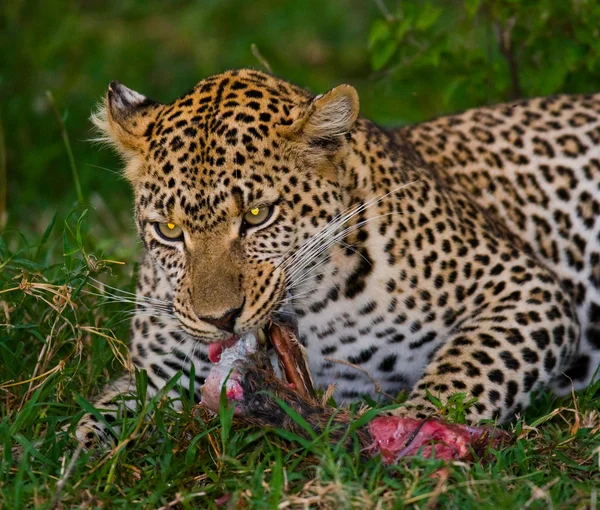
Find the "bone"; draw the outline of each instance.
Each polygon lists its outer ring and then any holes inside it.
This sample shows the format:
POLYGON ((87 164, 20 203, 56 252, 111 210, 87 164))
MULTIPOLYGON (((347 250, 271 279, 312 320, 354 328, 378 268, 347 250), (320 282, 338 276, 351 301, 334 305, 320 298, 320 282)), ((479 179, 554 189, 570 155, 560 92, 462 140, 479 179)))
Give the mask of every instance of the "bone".
POLYGON ((291 388, 294 389, 301 395, 308 398, 314 398, 315 394, 312 379, 308 368, 306 356, 302 346, 298 341, 295 335, 290 329, 281 327, 277 324, 273 324, 270 329, 271 341, 278 354, 287 382, 292 385, 291 388))

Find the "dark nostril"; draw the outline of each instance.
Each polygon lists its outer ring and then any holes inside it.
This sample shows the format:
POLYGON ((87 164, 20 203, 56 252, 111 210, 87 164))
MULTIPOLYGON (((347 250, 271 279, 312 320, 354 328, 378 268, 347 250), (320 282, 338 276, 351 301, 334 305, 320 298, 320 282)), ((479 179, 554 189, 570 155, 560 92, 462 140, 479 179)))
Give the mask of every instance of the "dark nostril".
POLYGON ((200 317, 201 320, 210 324, 218 328, 229 332, 233 332, 236 319, 240 316, 242 309, 241 307, 239 308, 233 309, 227 312, 219 318, 207 317, 200 317))

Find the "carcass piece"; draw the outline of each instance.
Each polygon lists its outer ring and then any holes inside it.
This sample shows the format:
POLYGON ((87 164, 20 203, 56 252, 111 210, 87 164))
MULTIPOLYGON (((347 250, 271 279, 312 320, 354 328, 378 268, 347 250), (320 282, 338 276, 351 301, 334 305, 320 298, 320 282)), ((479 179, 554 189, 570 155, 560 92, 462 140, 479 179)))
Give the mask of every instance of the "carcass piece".
MULTIPOLYGON (((248 334, 237 341, 219 350, 216 362, 209 373, 201 389, 201 404, 213 411, 218 412, 221 392, 224 386, 227 399, 230 402, 241 402, 244 398, 244 393, 240 383, 242 379, 242 375, 240 369, 245 367, 248 362, 258 351, 258 342, 254 334, 248 334)), ((239 411, 236 405, 236 413, 239 411)))
MULTIPOLYGON (((282 401, 310 424, 313 431, 318 434, 329 427, 329 437, 332 441, 351 440, 345 433, 349 425, 351 417, 348 412, 321 405, 312 395, 312 385, 304 357, 297 343, 292 342, 293 334, 280 329, 275 331, 274 345, 280 357, 288 383, 277 379, 265 351, 259 348, 253 335, 248 335, 222 352, 220 361, 211 371, 202 389, 202 404, 214 411, 218 411, 221 389, 224 385, 228 401, 234 403, 236 417, 258 426, 282 428, 308 439, 309 434, 279 405, 282 401)), ((374 419, 356 433, 365 453, 371 455, 381 454, 384 462, 391 463, 419 454, 445 460, 465 460, 486 459, 490 447, 497 449, 513 438, 508 432, 492 427, 477 427, 447 423, 435 418, 423 420, 396 416, 382 416, 374 419)))
MULTIPOLYGON (((334 426, 330 428, 330 437, 334 440, 340 439, 348 426, 348 418, 345 412, 320 405, 312 396, 312 381, 303 372, 308 373, 307 367, 298 367, 297 363, 304 363, 305 357, 298 349, 298 344, 286 344, 292 335, 282 335, 275 340, 277 353, 284 352, 285 360, 280 360, 288 381, 281 381, 276 376, 266 351, 258 348, 255 336, 250 334, 242 338, 235 344, 223 350, 219 361, 210 372, 202 388, 202 397, 201 404, 213 411, 218 412, 221 392, 224 387, 228 401, 235 405, 235 415, 246 422, 265 427, 277 427, 293 432, 308 439, 307 431, 292 419, 278 402, 283 402, 299 414, 313 426, 313 430, 318 434, 332 421, 334 426), (305 381, 310 385, 304 386, 305 381)), ((364 441, 360 444, 367 444, 368 436, 367 431, 361 431, 364 441)))
POLYGON ((372 420, 367 426, 373 442, 367 449, 373 454, 381 453, 383 461, 389 464, 396 462, 405 457, 415 456, 419 453, 423 456, 446 460, 465 460, 486 459, 490 447, 496 449, 512 441, 512 435, 504 430, 487 426, 472 426, 457 424, 450 424, 435 418, 421 419, 393 416, 381 416, 372 420))

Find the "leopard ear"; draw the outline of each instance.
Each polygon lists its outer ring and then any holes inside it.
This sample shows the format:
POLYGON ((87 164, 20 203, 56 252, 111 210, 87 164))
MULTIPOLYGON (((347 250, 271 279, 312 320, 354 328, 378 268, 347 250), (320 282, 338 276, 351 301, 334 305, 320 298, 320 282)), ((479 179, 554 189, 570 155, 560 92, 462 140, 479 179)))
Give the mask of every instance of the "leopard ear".
POLYGON ((307 142, 308 144, 317 146, 321 145, 325 146, 327 141, 332 141, 351 131, 359 114, 359 100, 357 91, 350 85, 339 85, 325 94, 315 97, 307 106, 294 108, 291 113, 291 124, 280 127, 280 134, 290 139, 307 142))
POLYGON ((92 121, 100 132, 99 141, 107 142, 115 146, 122 156, 129 159, 136 155, 143 153, 146 148, 149 132, 162 105, 128 88, 116 81, 110 83, 106 98, 104 102, 92 117, 92 121))

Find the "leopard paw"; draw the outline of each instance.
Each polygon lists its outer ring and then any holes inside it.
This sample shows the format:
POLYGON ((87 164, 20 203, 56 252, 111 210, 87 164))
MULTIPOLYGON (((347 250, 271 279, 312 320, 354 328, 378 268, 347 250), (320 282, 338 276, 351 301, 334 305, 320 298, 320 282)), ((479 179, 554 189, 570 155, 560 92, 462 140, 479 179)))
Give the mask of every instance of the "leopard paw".
MULTIPOLYGON (((77 441, 87 450, 105 449, 111 446, 114 442, 114 436, 106 425, 106 424, 99 422, 97 418, 91 414, 86 414, 79 422, 76 429, 75 434, 77 441)), ((105 417, 112 417, 111 415, 105 415, 105 417)))

